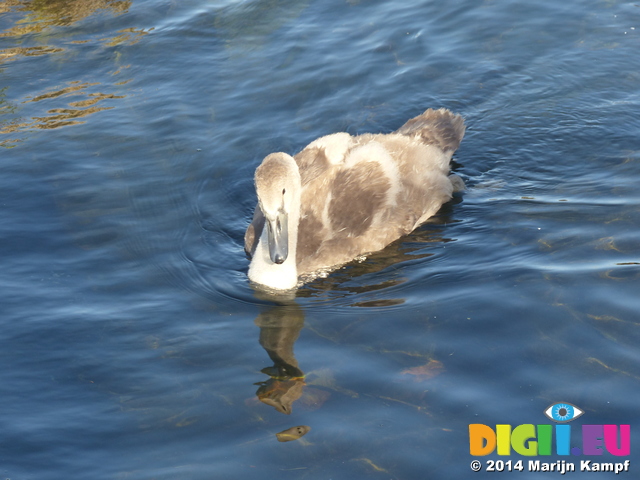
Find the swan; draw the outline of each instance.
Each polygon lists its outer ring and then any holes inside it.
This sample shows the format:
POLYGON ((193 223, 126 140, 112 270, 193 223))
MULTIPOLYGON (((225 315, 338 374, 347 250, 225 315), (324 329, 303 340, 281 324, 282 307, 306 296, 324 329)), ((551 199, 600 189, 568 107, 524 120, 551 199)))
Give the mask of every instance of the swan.
POLYGON ((276 290, 293 290, 320 272, 335 268, 363 254, 380 250, 398 238, 409 233, 437 212, 440 207, 451 198, 453 192, 464 189, 464 184, 458 175, 449 175, 450 161, 465 134, 464 118, 445 109, 429 110, 409 120, 396 131, 388 134, 364 134, 355 136, 342 132, 318 138, 293 157, 286 153, 278 152, 267 155, 256 170, 254 179, 258 201, 253 218, 245 233, 245 251, 251 259, 247 276, 252 282, 276 290))

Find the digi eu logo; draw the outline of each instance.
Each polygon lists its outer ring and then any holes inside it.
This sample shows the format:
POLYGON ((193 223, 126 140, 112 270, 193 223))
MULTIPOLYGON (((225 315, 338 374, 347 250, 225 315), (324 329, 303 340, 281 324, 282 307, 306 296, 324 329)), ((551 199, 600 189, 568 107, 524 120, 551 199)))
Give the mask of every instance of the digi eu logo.
POLYGON ((554 430, 554 425, 544 424, 526 424, 518 425, 514 428, 510 425, 495 425, 495 429, 483 424, 469 424, 469 431, 470 453, 474 456, 484 456, 495 452, 499 455, 511 455, 511 449, 522 456, 552 455, 553 449, 553 441, 555 436, 555 455, 602 455, 605 451, 616 456, 630 456, 630 425, 626 424, 618 425, 582 425, 582 446, 571 447, 572 430, 568 423, 580 417, 584 412, 574 405, 564 402, 559 402, 551 405, 544 410, 544 414, 551 420, 557 423, 554 430))

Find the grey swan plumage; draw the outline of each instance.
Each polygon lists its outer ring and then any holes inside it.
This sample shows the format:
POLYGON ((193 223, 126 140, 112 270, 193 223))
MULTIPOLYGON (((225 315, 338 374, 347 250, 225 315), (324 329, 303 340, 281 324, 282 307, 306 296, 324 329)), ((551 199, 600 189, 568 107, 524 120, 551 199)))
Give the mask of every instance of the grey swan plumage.
POLYGON ((245 234, 245 250, 251 258, 248 274, 250 281, 278 290, 294 289, 317 272, 337 267, 363 254, 380 250, 398 238, 409 233, 437 212, 440 207, 451 198, 453 192, 465 188, 459 176, 449 174, 451 158, 464 136, 465 127, 463 118, 445 109, 429 110, 410 120, 393 133, 352 136, 347 133, 336 133, 322 137, 314 141, 293 157, 283 152, 269 154, 255 171, 255 184, 258 200, 253 219, 245 234))

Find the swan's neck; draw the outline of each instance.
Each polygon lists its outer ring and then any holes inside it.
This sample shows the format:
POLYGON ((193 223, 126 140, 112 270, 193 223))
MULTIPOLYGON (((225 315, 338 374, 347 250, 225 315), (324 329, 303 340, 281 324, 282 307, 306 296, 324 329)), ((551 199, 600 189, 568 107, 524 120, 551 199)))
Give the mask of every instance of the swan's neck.
POLYGON ((286 260, 281 264, 272 263, 270 256, 268 240, 267 225, 265 224, 257 247, 249 268, 248 275, 250 280, 257 283, 274 289, 285 290, 296 288, 298 281, 298 275, 296 259, 297 250, 298 230, 300 215, 300 189, 297 187, 288 216, 288 255, 286 260))

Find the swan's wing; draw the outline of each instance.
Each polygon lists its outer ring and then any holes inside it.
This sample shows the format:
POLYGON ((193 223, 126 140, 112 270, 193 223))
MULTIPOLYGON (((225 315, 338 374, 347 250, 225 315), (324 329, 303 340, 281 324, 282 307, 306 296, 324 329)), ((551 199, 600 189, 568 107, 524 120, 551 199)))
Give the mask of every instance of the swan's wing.
POLYGON ((263 230, 265 221, 263 213, 258 203, 255 208, 253 219, 251 223, 246 230, 244 238, 245 240, 245 252, 249 257, 253 257, 259 240, 263 230))
POLYGON ((465 131, 464 119, 459 115, 454 114, 448 110, 444 109, 435 110, 429 109, 422 114, 409 120, 394 133, 396 133, 412 137, 420 137, 425 144, 436 146, 446 153, 453 153, 459 146, 465 131))
POLYGON ((353 137, 349 134, 345 132, 342 132, 328 135, 315 140, 306 147, 294 157, 300 171, 302 185, 303 187, 317 178, 327 173, 328 170, 335 166, 341 165, 353 144, 353 137))
POLYGON ((293 157, 298 166, 301 179, 301 183, 303 187, 325 173, 330 166, 329 162, 326 156, 324 148, 319 147, 307 147, 293 157))
POLYGON ((378 162, 360 162, 349 168, 342 169, 337 173, 330 186, 330 199, 328 207, 328 215, 335 237, 352 238, 367 235, 369 229, 382 211, 388 208, 391 201, 388 194, 392 186, 392 181, 378 162))

